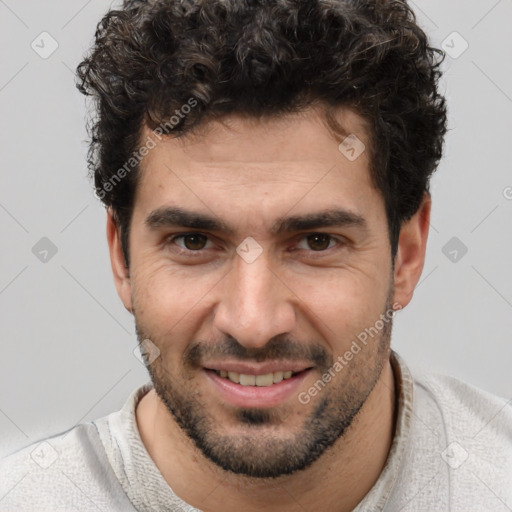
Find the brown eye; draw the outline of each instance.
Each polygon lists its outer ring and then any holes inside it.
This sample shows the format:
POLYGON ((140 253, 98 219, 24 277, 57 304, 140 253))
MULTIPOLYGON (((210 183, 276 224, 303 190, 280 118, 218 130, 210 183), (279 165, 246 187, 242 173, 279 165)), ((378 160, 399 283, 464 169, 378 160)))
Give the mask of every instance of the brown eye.
POLYGON ((321 233, 315 233, 307 236, 307 243, 309 248, 315 251, 322 251, 328 248, 332 239, 329 235, 321 233))
POLYGON ((192 251, 196 251, 204 249, 208 241, 207 236, 199 233, 194 233, 190 234, 181 235, 175 238, 175 240, 182 239, 182 244, 177 244, 187 249, 192 251))

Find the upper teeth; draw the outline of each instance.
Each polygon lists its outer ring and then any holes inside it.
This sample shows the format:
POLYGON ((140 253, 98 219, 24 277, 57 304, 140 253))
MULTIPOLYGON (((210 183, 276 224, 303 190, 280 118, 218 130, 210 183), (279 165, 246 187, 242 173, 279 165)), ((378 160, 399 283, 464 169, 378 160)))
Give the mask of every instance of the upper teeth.
POLYGON ((234 372, 229 372, 222 370, 216 372, 222 377, 227 378, 233 382, 246 386, 269 386, 274 383, 278 383, 285 379, 292 377, 292 371, 279 371, 262 375, 255 375, 241 374, 234 372))

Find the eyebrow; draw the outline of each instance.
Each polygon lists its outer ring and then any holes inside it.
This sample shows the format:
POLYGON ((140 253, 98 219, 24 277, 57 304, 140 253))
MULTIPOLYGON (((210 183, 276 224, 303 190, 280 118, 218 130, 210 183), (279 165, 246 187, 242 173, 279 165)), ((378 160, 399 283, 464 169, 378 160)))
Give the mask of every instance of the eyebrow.
POLYGON ((184 227, 194 229, 214 231, 222 231, 231 234, 233 231, 226 224, 216 217, 196 212, 185 210, 181 208, 169 207, 165 207, 152 211, 145 220, 145 224, 151 229, 157 229, 161 227, 184 227))
MULTIPOLYGON (((271 226, 271 233, 275 235, 327 227, 355 227, 365 230, 367 229, 367 221, 363 216, 350 210, 338 209, 327 209, 319 212, 280 218, 271 226)), ((151 229, 157 229, 163 227, 180 227, 201 230, 224 232, 231 235, 235 231, 217 217, 176 207, 164 207, 150 212, 144 223, 151 229)))
POLYGON ((367 223, 365 218, 359 214, 348 210, 340 209, 328 209, 320 212, 294 216, 278 219, 271 230, 273 234, 279 234, 328 227, 357 227, 363 229, 367 229, 367 223))

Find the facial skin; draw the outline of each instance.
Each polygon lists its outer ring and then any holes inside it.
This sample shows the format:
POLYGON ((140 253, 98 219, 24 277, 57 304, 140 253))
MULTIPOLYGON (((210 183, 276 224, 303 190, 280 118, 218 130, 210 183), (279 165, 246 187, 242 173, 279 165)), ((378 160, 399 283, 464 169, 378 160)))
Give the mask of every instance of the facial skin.
MULTIPOLYGON (((370 181, 368 151, 351 163, 342 153, 317 109, 272 120, 257 121, 233 115, 194 135, 159 142, 144 160, 130 230, 130 269, 124 268, 118 230, 109 214, 107 230, 116 287, 126 308, 134 314, 140 340, 149 339, 161 352, 148 368, 155 387, 139 404, 136 416, 143 441, 166 481, 181 498, 204 511, 249 510, 351 510, 364 496, 381 473, 392 440, 395 391, 389 356, 391 321, 356 354, 307 404, 297 399, 330 369, 365 329, 375 325, 380 315, 408 304, 423 267, 431 200, 427 196, 417 214, 402 228, 398 253, 392 268, 384 201, 370 181), (255 396, 241 396, 212 370, 224 369, 255 376, 289 369, 302 372, 288 381, 265 388, 254 386, 255 396), (242 243, 250 236, 263 251, 253 261, 242 257, 249 246, 242 243), (208 219, 209 224, 185 226, 182 212, 208 219), (341 211, 348 212, 343 222, 327 223, 341 211), (282 396, 261 391, 283 387, 282 396), (315 223, 297 222, 324 215, 315 223)), ((369 144, 362 120, 350 110, 338 111, 344 128, 369 144)))

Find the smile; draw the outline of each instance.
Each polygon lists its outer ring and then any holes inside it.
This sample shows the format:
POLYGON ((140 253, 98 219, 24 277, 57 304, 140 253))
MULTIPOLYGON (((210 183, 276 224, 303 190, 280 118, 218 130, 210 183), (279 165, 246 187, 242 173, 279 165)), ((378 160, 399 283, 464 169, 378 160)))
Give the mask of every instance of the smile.
POLYGON ((234 371, 219 370, 215 370, 215 373, 221 377, 243 386, 252 386, 267 387, 281 382, 281 381, 289 379, 293 376, 301 372, 283 371, 278 371, 259 375, 255 375, 233 372, 234 371))
POLYGON ((253 365, 241 364, 220 364, 215 368, 204 367, 204 374, 216 397, 232 405, 239 407, 261 407, 268 408, 277 406, 296 395, 300 389, 304 380, 313 369, 305 365, 297 364, 285 365, 289 368, 284 368, 276 362, 272 364, 259 365, 264 367, 257 368, 253 365))

